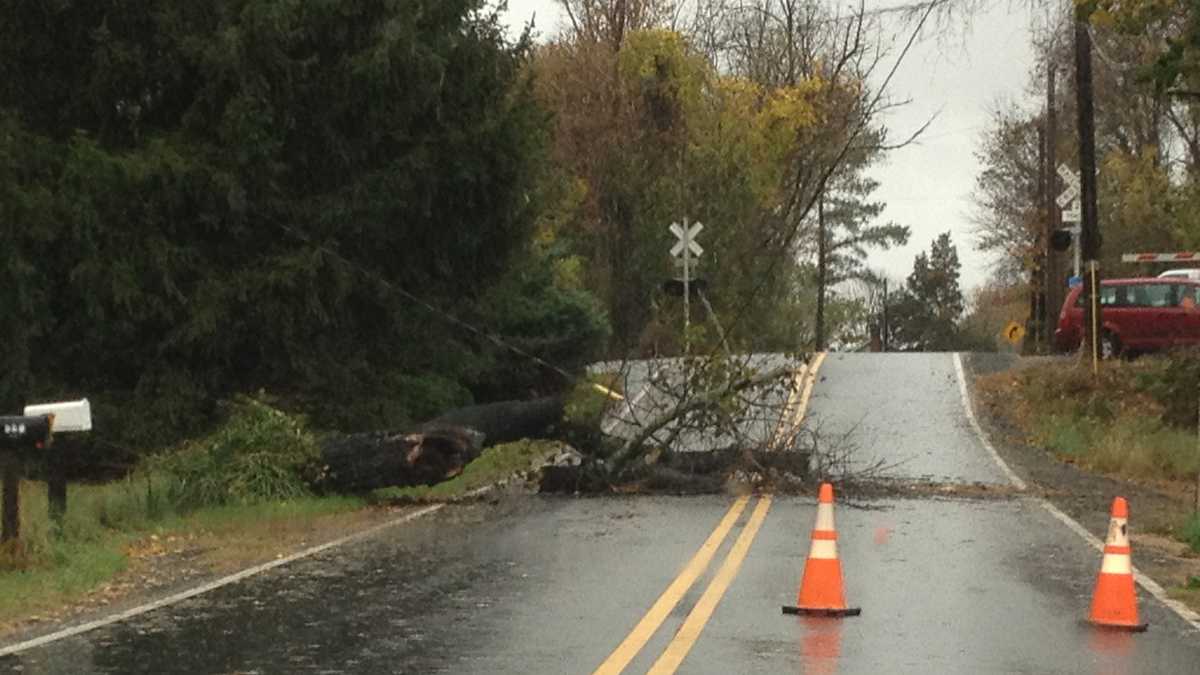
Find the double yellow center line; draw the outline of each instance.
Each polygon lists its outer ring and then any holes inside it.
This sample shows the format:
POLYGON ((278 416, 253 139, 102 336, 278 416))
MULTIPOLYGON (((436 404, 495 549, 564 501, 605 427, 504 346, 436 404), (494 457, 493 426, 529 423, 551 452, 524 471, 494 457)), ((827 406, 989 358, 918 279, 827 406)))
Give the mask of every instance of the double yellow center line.
MULTIPOLYGON (((597 669, 593 675, 619 675, 642 650, 688 591, 705 571, 746 508, 751 498, 743 495, 733 503, 715 529, 692 558, 623 641, 597 669)), ((759 499, 750 517, 722 564, 672 640, 647 673, 654 675, 669 675, 675 673, 691 650, 736 576, 751 547, 770 509, 772 498, 767 494, 759 499)), ((822 353, 797 374, 799 386, 794 389, 781 419, 780 429, 786 424, 798 426, 803 420, 815 383, 817 371, 826 355, 822 353)))
MULTIPOLYGON (((618 675, 635 658, 698 578, 702 575, 747 506, 750 496, 742 496, 734 502, 716 528, 693 557, 624 640, 594 673, 594 675, 618 675)), ((770 507, 771 497, 765 496, 760 498, 752 514, 719 570, 667 648, 649 672, 657 674, 674 673, 692 647, 737 573, 770 507)))
POLYGON ((666 649, 647 673, 654 675, 669 675, 675 673, 696 642, 719 602, 731 584, 747 554, 766 516, 771 504, 770 495, 760 498, 751 516, 716 575, 690 613, 682 626, 666 649))
POLYGON ((772 441, 772 447, 782 449, 783 445, 791 439, 791 435, 799 428, 803 421, 816 383, 818 371, 826 357, 827 352, 821 352, 814 355, 813 360, 797 370, 794 376, 794 384, 791 388, 784 409, 778 421, 772 441))

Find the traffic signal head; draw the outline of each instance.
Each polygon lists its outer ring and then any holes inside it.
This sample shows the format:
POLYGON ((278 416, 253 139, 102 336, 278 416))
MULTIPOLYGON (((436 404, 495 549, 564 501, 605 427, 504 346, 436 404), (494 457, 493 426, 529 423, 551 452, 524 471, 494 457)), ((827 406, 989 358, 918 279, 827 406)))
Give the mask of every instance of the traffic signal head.
POLYGON ((1051 235, 1050 243, 1054 251, 1066 251, 1071 245, 1072 239, 1072 235, 1070 231, 1066 229, 1055 229, 1051 235))
MULTIPOLYGON (((671 279, 662 283, 661 288, 666 294, 678 297, 682 297, 684 293, 684 286, 682 280, 678 279, 671 279)), ((689 295, 695 297, 703 293, 707 290, 707 280, 702 278, 697 278, 689 280, 689 295)))

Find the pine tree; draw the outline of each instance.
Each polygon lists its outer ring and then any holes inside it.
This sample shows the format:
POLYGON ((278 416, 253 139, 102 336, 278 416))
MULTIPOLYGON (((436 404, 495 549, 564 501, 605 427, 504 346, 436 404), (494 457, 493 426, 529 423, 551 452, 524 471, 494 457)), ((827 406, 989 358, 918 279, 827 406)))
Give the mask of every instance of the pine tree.
POLYGON ((198 3, 0 1, 0 273, 0 307, 6 314, 3 399, 12 405, 40 390, 91 396, 108 407, 104 415, 156 425, 161 434, 126 434, 122 442, 150 445, 166 434, 185 434, 205 422, 215 400, 234 392, 265 388, 307 401, 320 423, 347 422, 356 427, 396 424, 470 397, 468 387, 490 364, 483 347, 411 298, 478 319, 478 303, 529 246, 549 119, 534 99, 527 70, 528 40, 514 44, 485 0, 342 1, 226 0, 198 3))
POLYGON ((907 278, 905 291, 890 310, 891 318, 892 342, 898 349, 914 351, 944 351, 956 349, 959 341, 958 324, 964 310, 964 299, 959 284, 961 266, 956 249, 951 240, 950 232, 940 234, 932 244, 930 251, 918 254, 914 262, 913 271, 907 278))
POLYGON ((868 248, 886 249, 907 243, 910 232, 908 227, 893 223, 873 224, 883 211, 885 203, 870 199, 880 184, 864 174, 868 161, 847 165, 847 170, 833 182, 827 197, 818 202, 817 257, 817 300, 815 330, 815 346, 818 351, 827 347, 826 311, 832 288, 843 282, 863 275, 868 248))

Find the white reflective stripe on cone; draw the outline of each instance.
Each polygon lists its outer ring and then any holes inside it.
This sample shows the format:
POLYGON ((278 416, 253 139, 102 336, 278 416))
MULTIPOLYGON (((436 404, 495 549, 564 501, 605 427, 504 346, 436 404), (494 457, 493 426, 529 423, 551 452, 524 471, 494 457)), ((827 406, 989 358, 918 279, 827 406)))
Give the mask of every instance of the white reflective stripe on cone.
POLYGON ((815 559, 837 559, 837 545, 836 540, 822 539, 813 539, 811 547, 809 557, 815 559))
POLYGON ((1132 575, 1132 566, 1130 554, 1105 554, 1103 558, 1101 573, 1106 574, 1113 574, 1132 575))

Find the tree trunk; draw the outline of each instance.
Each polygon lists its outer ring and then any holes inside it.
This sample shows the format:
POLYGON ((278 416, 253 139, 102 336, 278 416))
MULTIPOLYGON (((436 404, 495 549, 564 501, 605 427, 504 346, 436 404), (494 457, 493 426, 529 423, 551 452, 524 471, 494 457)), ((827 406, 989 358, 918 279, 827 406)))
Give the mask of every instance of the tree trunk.
POLYGON ((546 438, 548 431, 562 420, 565 402, 563 397, 552 396, 526 401, 508 401, 465 407, 449 411, 422 425, 421 430, 432 430, 448 428, 467 428, 483 434, 482 447, 511 442, 525 438, 546 438))
POLYGON ((488 446, 515 441, 524 438, 545 438, 562 417, 564 403, 561 397, 548 397, 531 401, 513 401, 466 407, 448 412, 410 432, 398 431, 378 431, 334 437, 322 442, 321 449, 323 471, 316 482, 318 488, 332 492, 353 493, 394 486, 433 485, 457 475, 488 446))
POLYGON ((455 476, 482 451, 482 435, 467 429, 445 429, 426 432, 372 432, 331 438, 321 445, 323 470, 316 487, 331 492, 353 493, 394 486, 432 485, 455 476))

